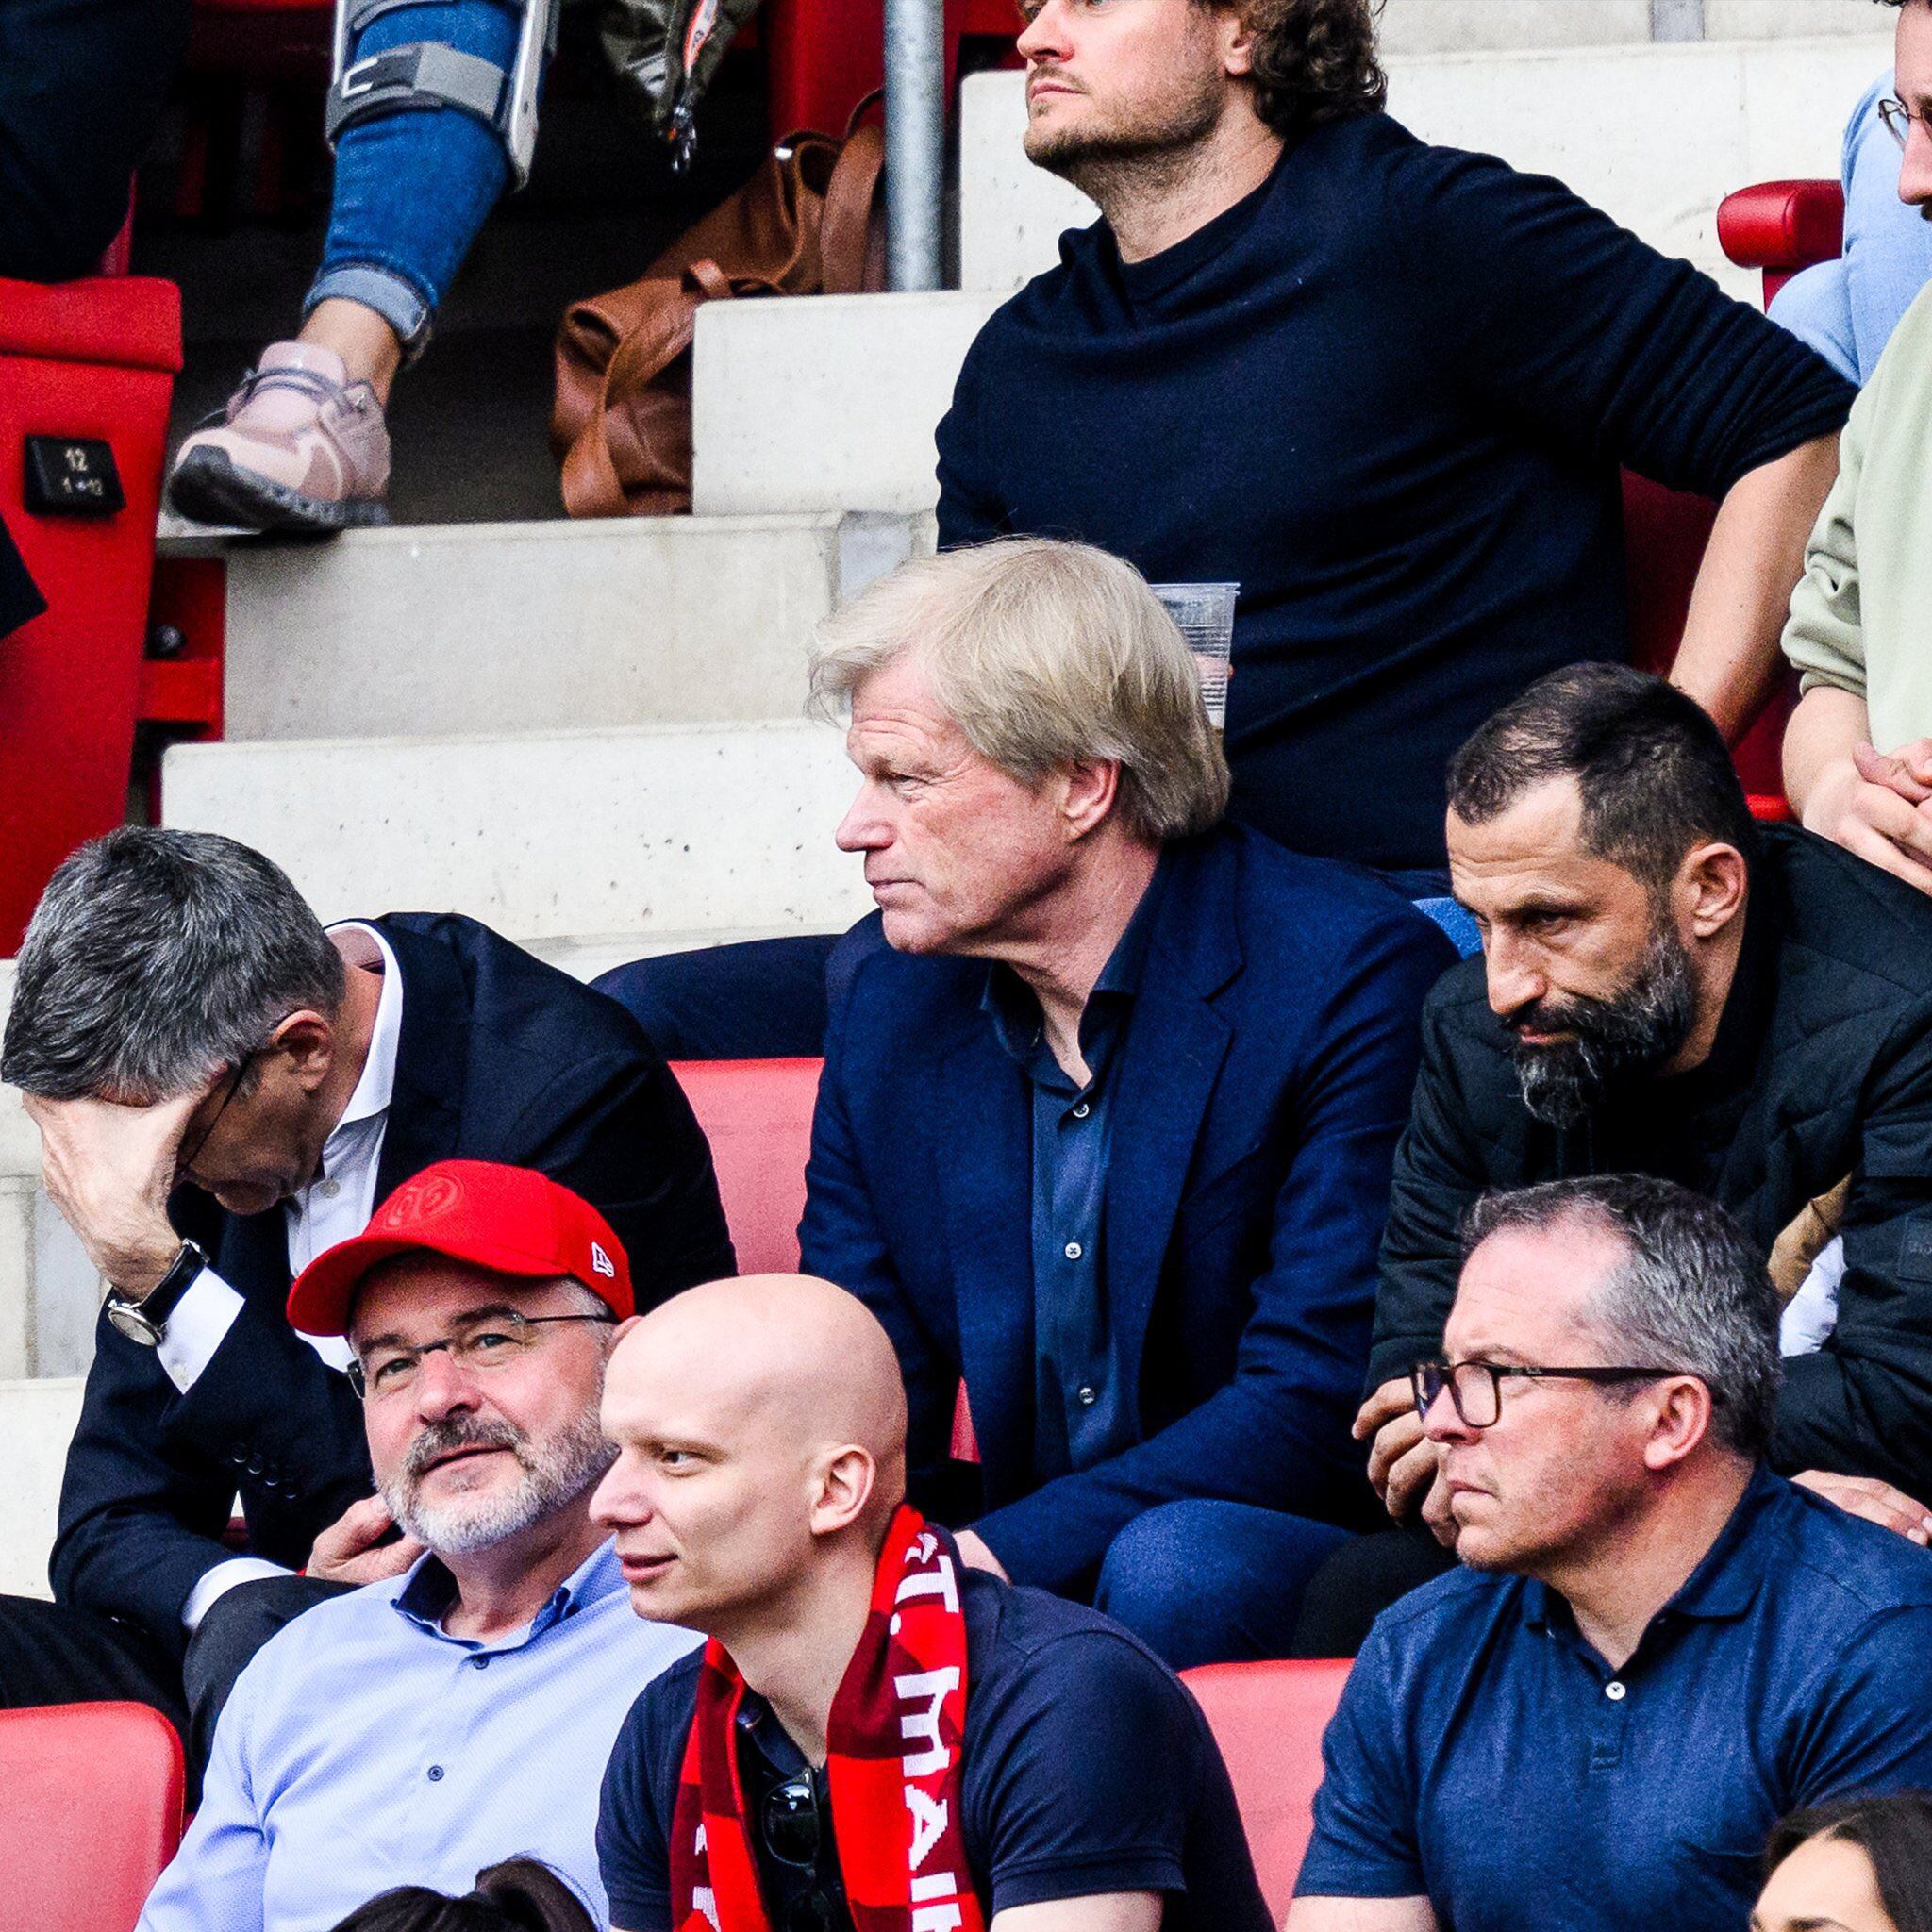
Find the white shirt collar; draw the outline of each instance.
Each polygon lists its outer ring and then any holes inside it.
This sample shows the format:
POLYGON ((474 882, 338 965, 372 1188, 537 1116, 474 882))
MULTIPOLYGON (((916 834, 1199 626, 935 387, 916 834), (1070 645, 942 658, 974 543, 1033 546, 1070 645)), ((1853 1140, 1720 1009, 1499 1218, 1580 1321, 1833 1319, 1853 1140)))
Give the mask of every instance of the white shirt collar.
MULTIPOLYGON (((402 1015, 403 985, 395 956, 381 934, 373 926, 360 922, 345 922, 329 928, 331 934, 352 933, 365 936, 379 951, 383 964, 382 986, 364 1066, 348 1104, 330 1137, 331 1142, 347 1128, 385 1114, 392 1098, 402 1015)), ((323 1156, 326 1163, 329 1148, 325 1144, 323 1156)))

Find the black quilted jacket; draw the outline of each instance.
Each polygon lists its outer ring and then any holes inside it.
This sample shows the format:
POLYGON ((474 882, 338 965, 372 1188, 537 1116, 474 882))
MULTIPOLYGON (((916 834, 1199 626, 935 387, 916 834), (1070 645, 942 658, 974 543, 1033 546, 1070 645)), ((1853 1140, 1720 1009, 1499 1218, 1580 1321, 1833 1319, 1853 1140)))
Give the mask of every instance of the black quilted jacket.
POLYGON ((1488 1010, 1481 958, 1466 960, 1438 984, 1425 1008, 1424 1055, 1412 1120, 1399 1149, 1384 1241, 1370 1386, 1378 1386, 1439 1349, 1459 1263, 1458 1221, 1481 1191, 1593 1173, 1638 1172, 1676 1181, 1717 1198, 1766 1253, 1806 1203, 1853 1176, 1843 1224, 1846 1261, 1836 1329, 1819 1353, 1789 1359, 1773 1453, 1774 1466, 1881 1476, 1920 1497, 1932 1495, 1932 903, 1873 866, 1798 828, 1767 826, 1753 872, 1744 945, 1711 1057, 1700 1067, 1613 1100, 1579 1128, 1559 1132, 1533 1119, 1523 1106, 1509 1057, 1509 1035, 1488 1010))

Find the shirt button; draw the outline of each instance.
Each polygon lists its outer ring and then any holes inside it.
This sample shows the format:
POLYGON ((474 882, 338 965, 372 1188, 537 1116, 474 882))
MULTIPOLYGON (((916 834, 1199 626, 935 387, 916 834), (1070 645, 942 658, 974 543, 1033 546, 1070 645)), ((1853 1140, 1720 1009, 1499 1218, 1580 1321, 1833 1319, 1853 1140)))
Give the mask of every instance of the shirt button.
POLYGON ((1077 1120, 1084 1120, 1088 1118, 1091 1112, 1091 1107, 1089 1103, 1082 1101, 1075 1104, 1071 1110, 1073 1117, 1077 1120))
POLYGON ((487 1668, 490 1659, 488 1656, 479 1654, 472 1657, 471 1662, 474 1669, 481 1671, 487 1668))
POLYGON ((1626 1696, 1626 1687, 1622 1681, 1612 1680, 1606 1686, 1605 1694, 1611 1702, 1622 1702, 1626 1696))
POLYGON ((432 1764, 427 1769, 426 1774, 429 1781, 436 1782, 441 1781, 444 1775, 444 1769, 439 1764, 432 1764))
POLYGON ((1076 1399, 1082 1407, 1091 1407, 1097 1400, 1097 1392, 1091 1385, 1083 1385, 1076 1391, 1076 1399))
POLYGON ((318 1191, 325 1199, 331 1200, 337 1199, 341 1192, 341 1183, 332 1178, 323 1180, 318 1191))
POLYGON ((1081 1243, 1077 1241, 1070 1241, 1065 1245, 1064 1252, 1065 1257, 1071 1261, 1077 1261, 1082 1257, 1084 1251, 1081 1243))

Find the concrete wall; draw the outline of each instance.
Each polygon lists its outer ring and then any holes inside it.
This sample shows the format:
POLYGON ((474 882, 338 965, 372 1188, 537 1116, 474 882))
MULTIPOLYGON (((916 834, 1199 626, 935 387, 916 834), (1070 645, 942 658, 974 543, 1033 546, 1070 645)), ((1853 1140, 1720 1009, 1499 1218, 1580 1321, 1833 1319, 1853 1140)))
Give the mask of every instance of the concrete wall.
POLYGON ((76 1379, 0 1380, 0 1463, 8 1474, 0 1488, 0 1592, 43 1598, 50 1596, 45 1571, 56 1529, 59 1486, 67 1448, 79 1412, 81 1383, 76 1379))

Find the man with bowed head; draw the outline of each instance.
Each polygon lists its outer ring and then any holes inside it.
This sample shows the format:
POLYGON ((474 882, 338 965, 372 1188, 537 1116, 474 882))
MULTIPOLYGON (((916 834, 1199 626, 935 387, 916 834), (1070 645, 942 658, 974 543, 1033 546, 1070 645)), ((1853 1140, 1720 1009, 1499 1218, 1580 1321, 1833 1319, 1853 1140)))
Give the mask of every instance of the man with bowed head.
POLYGON ((1441 1462, 1463 1565, 1384 1613, 1355 1665, 1324 1742, 1325 1772, 1288 1932, 1596 1932, 1604 1926, 1739 1932, 1749 1917, 1766 1835, 1795 1806, 1932 1783, 1932 1555, 1774 1474, 1765 1463, 1779 1381, 1778 1305, 1757 1251, 1717 1205, 1664 1180, 1614 1175, 1546 1184, 1479 1203, 1466 1225, 1467 1256, 1441 1353, 1415 1368, 1413 1400, 1441 1462))
POLYGON ((619 1455, 591 1508, 610 1530, 638 1612, 703 1629, 709 1643, 645 1688, 624 1725, 605 1780, 597 1843, 613 1924, 634 1932, 1262 1932, 1268 1923, 1226 1774, 1201 1713, 1168 1670, 1128 1634, 1090 1610, 960 1565, 953 1538, 905 1504, 906 1406, 892 1346, 875 1318, 844 1291, 808 1277, 765 1275, 691 1289, 641 1320, 613 1354, 603 1415, 619 1455))
POLYGON ((305 1270, 289 1295, 288 1319, 304 1333, 347 1339, 378 1490, 350 1527, 371 1540, 396 1526, 399 1576, 332 1593, 275 1635, 245 1669, 217 1724, 202 1805, 177 1856, 148 1900, 139 1932, 324 1932, 352 1908, 402 1881, 466 1890, 478 1868, 525 1853, 550 1863, 601 1909, 592 1834, 596 1781, 635 1689, 691 1646, 690 1634, 631 1617, 616 1556, 588 1506, 612 1457, 598 1412, 612 1332, 636 1307, 628 1256, 608 1221, 580 1197, 540 1174, 493 1162, 438 1162, 393 1193, 364 1233, 333 1248, 305 1270))
POLYGON ((1378 879, 1221 822, 1229 784, 1190 652, 1148 586, 1128 564, 1084 545, 1018 539, 909 563, 822 625, 811 675, 819 702, 850 713, 846 745, 861 781, 837 839, 860 859, 879 909, 840 946, 801 1234, 804 1267, 858 1293, 893 1339, 910 1397, 913 1498, 937 1507, 957 1397, 964 1381, 980 1450, 981 1507, 951 1495, 966 1561, 1095 1603, 1175 1666, 1283 1654, 1303 1578, 1373 1507, 1347 1428, 1359 1391, 1392 1151, 1409 1109, 1422 1001, 1454 953, 1436 926, 1378 879))

